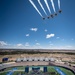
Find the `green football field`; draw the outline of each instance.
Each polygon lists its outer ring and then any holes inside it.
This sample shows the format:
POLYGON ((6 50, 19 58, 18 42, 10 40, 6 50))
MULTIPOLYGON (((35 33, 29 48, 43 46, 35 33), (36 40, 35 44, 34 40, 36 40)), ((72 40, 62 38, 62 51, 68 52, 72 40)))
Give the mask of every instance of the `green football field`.
MULTIPOLYGON (((25 73, 25 66, 17 66, 19 67, 15 67, 7 68, 4 72, 0 72, 0 75, 7 75, 8 73, 8 72, 12 71, 13 68, 17 68, 18 69, 14 70, 12 74, 8 74, 11 75, 60 75, 61 74, 57 72, 54 68, 56 66, 47 66, 47 72, 48 73, 44 74, 42 70, 40 70, 40 74, 31 74, 32 72, 32 70, 27 73, 25 73)), ((61 67, 58 67, 61 71, 65 73, 65 75, 74 75, 71 71, 61 67)), ((29 66, 29 68, 35 67, 39 67, 42 68, 44 66, 29 66)))

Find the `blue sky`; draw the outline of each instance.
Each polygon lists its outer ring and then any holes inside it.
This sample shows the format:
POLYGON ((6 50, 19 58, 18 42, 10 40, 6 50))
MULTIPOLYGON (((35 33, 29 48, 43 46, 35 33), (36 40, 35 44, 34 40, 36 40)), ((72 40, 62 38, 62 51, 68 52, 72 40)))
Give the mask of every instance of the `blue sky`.
MULTIPOLYGON (((59 13, 58 12, 59 8, 58 7, 57 0, 54 0, 54 3, 56 11, 58 14, 58 15, 53 18, 43 20, 42 17, 41 17, 30 3, 29 0, 0 0, 0 48, 23 48, 28 49, 26 48, 32 49, 30 48, 35 49, 35 48, 38 49, 75 49, 75 8, 74 10, 75 4, 75 0, 60 0, 61 2, 61 6, 62 12, 61 14, 59 13)), ((47 17, 44 13, 37 1, 38 0, 33 0, 33 1, 41 13, 44 17, 47 17)), ((41 2, 46 11, 49 16, 50 14, 44 2, 44 0, 41 0, 41 2)), ((52 8, 50 0, 48 0, 49 5, 52 13, 54 13, 53 8, 52 8)))

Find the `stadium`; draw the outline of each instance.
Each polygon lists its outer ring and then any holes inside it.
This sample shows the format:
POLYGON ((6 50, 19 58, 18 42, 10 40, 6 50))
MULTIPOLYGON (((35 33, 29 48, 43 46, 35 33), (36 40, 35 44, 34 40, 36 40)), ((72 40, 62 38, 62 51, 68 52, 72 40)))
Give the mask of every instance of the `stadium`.
MULTIPOLYGON (((25 58, 21 57, 23 58, 18 58, 14 61, 16 62, 9 62, 0 64, 0 75, 75 75, 74 69, 69 66, 64 64, 59 64, 61 63, 58 64, 54 61, 58 60, 54 58, 40 57, 41 58, 36 57, 32 58, 34 57, 26 57, 28 58, 24 57, 25 58)), ((4 62, 8 60, 7 58, 3 58, 3 60, 4 62)))

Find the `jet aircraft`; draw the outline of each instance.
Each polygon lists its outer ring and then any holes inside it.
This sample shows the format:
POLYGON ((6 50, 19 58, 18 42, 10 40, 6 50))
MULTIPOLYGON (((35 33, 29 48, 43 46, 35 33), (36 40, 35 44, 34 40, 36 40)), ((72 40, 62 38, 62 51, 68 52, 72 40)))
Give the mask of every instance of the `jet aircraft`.
POLYGON ((63 10, 59 10, 59 13, 63 12, 61 11, 63 10))
POLYGON ((43 19, 44 20, 45 20, 44 16, 43 19))
POLYGON ((54 17, 51 13, 51 17, 53 18, 54 17))
POLYGON ((57 16, 57 13, 53 14, 56 16, 57 16))
POLYGON ((51 17, 48 16, 47 18, 49 19, 51 17))

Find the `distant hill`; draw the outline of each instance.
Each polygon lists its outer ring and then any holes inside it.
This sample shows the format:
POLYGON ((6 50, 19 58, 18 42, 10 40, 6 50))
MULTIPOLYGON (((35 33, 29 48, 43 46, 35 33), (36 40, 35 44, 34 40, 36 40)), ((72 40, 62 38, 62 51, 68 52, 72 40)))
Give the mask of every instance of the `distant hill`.
POLYGON ((4 55, 17 54, 31 54, 44 53, 58 53, 71 54, 75 54, 75 50, 71 50, 59 49, 0 49, 0 55, 4 55))

